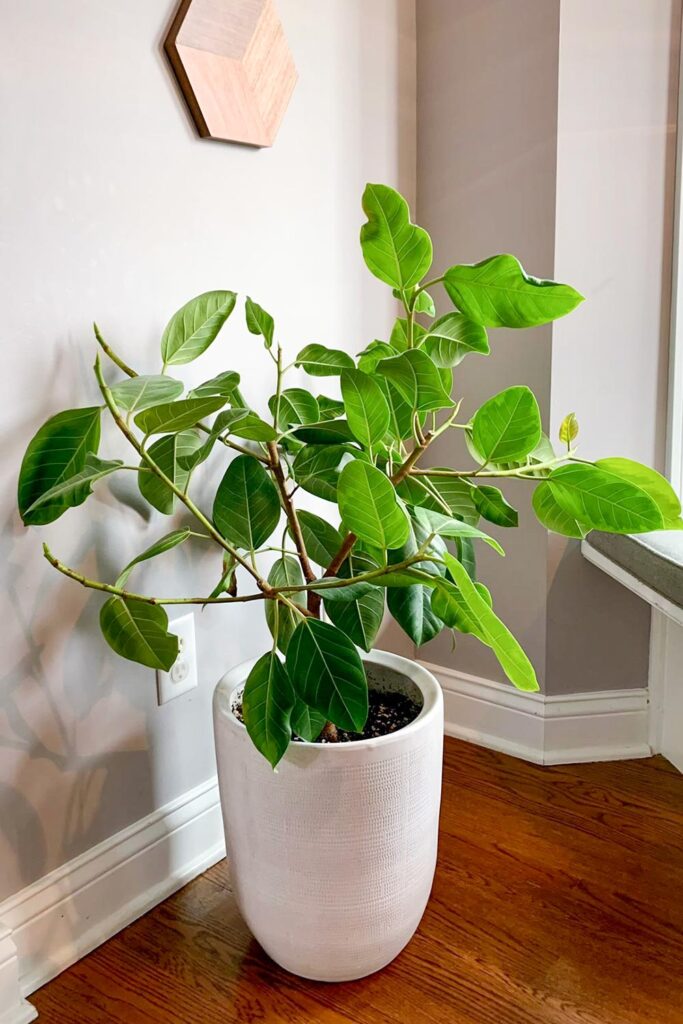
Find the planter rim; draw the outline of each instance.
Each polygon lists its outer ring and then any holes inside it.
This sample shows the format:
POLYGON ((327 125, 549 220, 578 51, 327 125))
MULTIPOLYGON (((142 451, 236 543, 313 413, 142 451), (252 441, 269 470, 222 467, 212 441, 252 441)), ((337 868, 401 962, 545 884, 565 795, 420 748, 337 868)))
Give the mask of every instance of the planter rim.
MULTIPOLYGON (((321 743, 298 740, 294 746, 298 749, 312 749, 333 756, 341 756, 345 752, 382 747, 399 742, 421 727, 438 712, 443 700, 440 685, 431 672, 416 661, 387 651, 373 649, 362 656, 362 660, 387 667, 404 675, 422 691, 423 705, 417 717, 406 726, 384 736, 367 738, 346 743, 321 743)), ((255 657, 244 661, 227 672, 219 681, 214 692, 214 709, 228 720, 231 726, 246 733, 246 726, 236 718, 232 710, 232 695, 244 682, 249 671, 259 659, 255 657)))

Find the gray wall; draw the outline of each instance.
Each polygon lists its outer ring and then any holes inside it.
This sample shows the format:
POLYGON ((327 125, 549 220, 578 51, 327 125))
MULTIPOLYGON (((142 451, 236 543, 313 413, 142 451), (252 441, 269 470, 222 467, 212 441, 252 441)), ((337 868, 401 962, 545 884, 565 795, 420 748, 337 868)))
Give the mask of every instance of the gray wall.
MULTIPOLYGON (((200 688, 157 709, 153 673, 117 658, 97 635, 100 599, 57 576, 40 556, 42 538, 65 560, 105 579, 170 526, 164 516, 144 520, 128 487, 128 505, 116 504, 105 483, 88 503, 42 531, 24 530, 15 511, 14 486, 22 449, 41 422, 61 408, 98 401, 90 371, 94 355, 90 324, 94 318, 129 362, 150 373, 159 367, 158 340, 167 318, 184 300, 205 289, 226 287, 251 294, 273 312, 288 356, 308 341, 321 341, 357 352, 373 338, 387 335, 395 312, 390 294, 366 272, 359 250, 360 198, 366 180, 387 181, 414 190, 414 5, 412 0, 280 0, 279 6, 301 78, 273 150, 259 151, 197 139, 159 48, 176 0, 122 0, 113 4, 76 0, 0 0, 2 32, 2 277, 5 296, 0 409, 5 477, 0 514, 0 597, 4 658, 0 682, 0 900, 214 774, 209 702, 215 681, 229 667, 261 650, 266 638, 259 610, 196 612, 200 688)), ((244 329, 240 309, 211 353, 181 374, 189 383, 231 366, 243 372, 244 390, 261 409, 273 387, 263 349, 244 329)), ((207 592, 217 578, 220 558, 180 548, 137 576, 140 588, 207 592)))

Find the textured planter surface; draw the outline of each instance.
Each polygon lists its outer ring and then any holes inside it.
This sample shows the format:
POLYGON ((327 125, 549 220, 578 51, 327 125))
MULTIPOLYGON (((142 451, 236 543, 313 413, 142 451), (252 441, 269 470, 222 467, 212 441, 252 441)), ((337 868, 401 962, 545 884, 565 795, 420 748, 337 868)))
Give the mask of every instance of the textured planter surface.
POLYGON ((292 743, 276 774, 252 745, 244 727, 231 712, 232 695, 244 682, 253 662, 242 664, 222 678, 214 695, 214 719, 220 791, 232 880, 238 905, 251 931, 268 954, 285 969, 315 980, 340 981, 362 977, 388 964, 410 940, 422 916, 431 888, 436 860, 443 738, 443 707, 440 687, 428 670, 396 655, 374 650, 365 660, 371 687, 406 691, 424 705, 419 717, 406 728, 385 737, 338 745, 292 743))

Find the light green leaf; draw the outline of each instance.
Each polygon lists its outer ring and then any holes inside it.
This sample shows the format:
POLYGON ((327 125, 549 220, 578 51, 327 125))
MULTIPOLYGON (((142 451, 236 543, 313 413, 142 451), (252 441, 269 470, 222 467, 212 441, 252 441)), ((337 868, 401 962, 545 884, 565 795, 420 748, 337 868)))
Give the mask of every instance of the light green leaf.
POLYGON ((298 510, 298 519, 307 553, 313 562, 322 567, 328 566, 340 548, 343 539, 339 531, 330 523, 318 516, 306 510, 298 510))
POLYGON ((365 462, 354 460, 344 467, 339 478, 338 491, 338 501, 340 513, 347 528, 368 543, 383 549, 399 547, 406 541, 409 531, 409 522, 407 514, 399 502, 393 484, 382 471, 365 462))
POLYGON ((408 477, 396 487, 400 497, 410 505, 423 507, 444 514, 450 514, 475 526, 479 519, 479 513, 473 501, 471 485, 467 481, 454 477, 443 477, 426 475, 408 477))
POLYGON ((314 742, 320 734, 326 723, 326 718, 308 706, 300 698, 296 697, 293 711, 291 717, 291 725, 293 732, 303 740, 307 742, 314 742))
POLYGON ((115 587, 123 589, 134 567, 142 562, 157 556, 170 550, 187 540, 191 533, 190 528, 183 528, 169 533, 151 545, 127 564, 116 580, 115 587))
POLYGON ((261 657, 251 669, 244 687, 242 698, 242 707, 244 723, 251 739, 258 750, 268 761, 274 769, 287 750, 292 736, 290 719, 295 703, 294 692, 285 667, 275 653, 269 652, 261 657))
POLYGON ((277 434, 273 427, 260 418, 257 414, 248 409, 238 408, 223 411, 216 419, 212 431, 216 435, 226 433, 245 439, 262 442, 276 440, 277 434))
POLYGON ((473 441, 476 448, 486 462, 497 463, 520 459, 530 453, 541 439, 541 426, 540 411, 535 397, 527 386, 514 386, 506 389, 484 403, 474 416, 472 427, 473 441))
POLYGON ((231 398, 240 382, 240 377, 238 373, 234 371, 226 371, 217 375, 195 388, 189 393, 188 397, 222 397, 226 399, 231 398))
POLYGON ((122 381, 111 388, 111 393, 118 408, 130 413, 139 412, 159 404, 171 402, 182 394, 184 388, 182 382, 164 375, 147 375, 134 377, 122 381))
POLYGON ((302 368, 307 373, 312 376, 339 376, 343 370, 354 366, 353 358, 344 351, 329 348, 320 344, 314 343, 306 346, 300 351, 295 360, 295 366, 302 368))
POLYGON ((413 323, 413 341, 412 346, 409 344, 408 329, 408 320, 402 316, 396 320, 392 329, 390 337, 390 344, 394 351, 398 353, 405 351, 411 347, 419 347, 427 334, 427 330, 420 324, 416 322, 413 323))
POLYGON ((276 527, 280 517, 280 505, 277 488, 260 462, 248 455, 239 455, 229 465, 218 487, 213 506, 214 523, 223 536, 246 550, 254 550, 260 547, 270 536, 276 527))
POLYGON ((301 622, 290 639, 286 659, 286 667, 296 693, 307 705, 344 730, 361 732, 365 724, 368 712, 368 690, 364 667, 353 643, 335 626, 309 617, 301 622))
POLYGON ((553 532, 565 536, 578 539, 585 537, 590 530, 590 526, 580 523, 575 517, 564 510, 557 502, 547 481, 544 481, 537 486, 532 497, 533 508, 540 523, 553 532))
POLYGON ((662 513, 656 502, 644 489, 618 474, 591 464, 570 464, 553 470, 547 481, 553 496, 561 508, 576 520, 590 528, 615 533, 638 533, 661 529, 665 523, 662 513))
POLYGON ((452 539, 464 537, 472 539, 481 539, 502 556, 506 553, 496 540, 474 526, 456 519, 447 517, 438 512, 428 510, 424 508, 415 508, 415 518, 423 527, 427 531, 446 538, 452 539))
POLYGON ((420 314, 424 314, 430 317, 434 317, 436 311, 434 301, 431 295, 426 291, 420 291, 414 302, 413 309, 414 312, 420 314))
MULTIPOLYGON (((384 612, 384 592, 381 588, 365 585, 363 592, 357 592, 347 600, 338 600, 334 591, 321 590, 325 603, 325 610, 330 620, 358 646, 368 652, 372 649, 378 632, 381 626, 384 612)), ((377 568, 376 563, 366 554, 352 552, 340 571, 341 578, 359 575, 377 568)), ((356 587, 363 587, 363 584, 357 584, 356 587)), ((347 590, 353 590, 353 584, 347 590)))
POLYGON ((454 406, 453 401, 444 389, 439 370, 425 352, 419 349, 411 349, 398 356, 382 360, 377 364, 377 371, 388 379, 411 409, 418 409, 424 412, 454 406))
POLYGON ((341 375, 341 389, 348 423, 357 440, 367 448, 370 449, 383 439, 389 427, 390 419, 389 407, 380 386, 367 374, 357 369, 345 369, 341 375))
MULTIPOLYGON (((455 586, 446 580, 441 588, 434 594, 436 606, 448 616, 448 626, 462 633, 475 635, 478 639, 483 640, 478 634, 478 621, 471 616, 468 605, 461 591, 455 586)), ((488 606, 492 608, 492 601, 490 593, 482 583, 474 582, 475 589, 488 606)))
POLYGON ((386 185, 368 183, 363 196, 363 209, 369 221, 362 226, 360 236, 363 255, 367 266, 376 277, 393 287, 403 291, 418 283, 430 268, 432 260, 432 242, 425 230, 411 223, 408 205, 400 194, 386 185))
POLYGON ((270 349, 273 343, 274 329, 274 322, 272 316, 258 304, 252 301, 251 298, 247 297, 245 307, 246 324, 249 332, 255 335, 260 335, 264 338, 264 342, 266 349, 270 349))
POLYGON ((380 359, 391 358, 399 353, 388 343, 378 340, 373 340, 358 356, 358 369, 367 374, 373 374, 380 359))
POLYGON ((637 462, 624 458, 614 457, 597 460, 594 465, 599 468, 611 472, 644 490, 657 505, 661 512, 665 528, 673 528, 681 514, 681 502, 668 480, 656 471, 637 462))
POLYGON ((526 328, 548 323, 571 312, 584 298, 571 286, 535 278, 526 274, 516 258, 508 253, 491 257, 473 265, 460 265, 450 268, 444 276, 444 287, 456 307, 471 320, 486 327, 526 328))
MULTIPOLYGON (((153 443, 148 450, 149 455, 162 471, 180 490, 185 490, 189 477, 189 471, 181 465, 202 445, 201 437, 196 431, 190 430, 162 437, 153 443)), ((171 489, 153 473, 145 469, 146 463, 141 461, 141 470, 138 474, 138 486, 143 497, 156 509, 166 515, 173 515, 178 501, 171 489)))
POLYGON ((574 412, 568 414, 563 419, 559 429, 559 440, 569 448, 573 440, 578 436, 579 429, 578 420, 574 412))
POLYGON ((135 423, 145 435, 149 435, 179 431, 192 427, 204 417, 220 409, 225 403, 225 399, 221 396, 215 397, 190 398, 152 407, 138 414, 135 418, 135 423))
POLYGON ((31 441, 23 458, 18 481, 18 503, 20 514, 25 525, 42 525, 56 520, 67 508, 79 505, 88 497, 90 490, 87 484, 74 493, 28 512, 41 496, 63 481, 80 472, 85 466, 87 456, 97 452, 100 438, 100 419, 101 411, 98 406, 61 412, 44 423, 31 441))
MULTIPOLYGON (((274 600, 266 600, 265 605, 265 616, 268 627, 274 638, 277 626, 277 645, 281 652, 285 655, 292 634, 300 619, 299 615, 291 608, 281 603, 276 604, 274 600)), ((268 581, 273 587, 294 586, 301 586, 305 583, 300 564, 297 559, 289 555, 284 555, 275 561, 268 575, 268 581)), ((302 609, 306 607, 306 594, 293 592, 287 595, 289 601, 302 609)))
MULTIPOLYGON (((390 418, 388 432, 393 439, 398 441, 412 437, 414 412, 410 405, 405 401, 397 389, 386 379, 380 377, 375 380, 381 388, 389 408, 390 418)), ((426 413, 419 413, 420 426, 424 423, 426 413)))
POLYGON ((341 401, 319 394, 316 398, 318 404, 320 421, 333 420, 343 415, 344 411, 344 405, 341 401))
POLYGON ((104 461, 89 452, 86 456, 84 468, 72 476, 54 485, 37 498, 26 511, 26 516, 30 516, 37 510, 58 503, 64 503, 66 507, 71 507, 75 504, 80 504, 92 491, 92 484, 119 469, 123 464, 121 460, 104 461))
MULTIPOLYGON (((293 425, 300 424, 309 424, 319 422, 320 412, 317 400, 307 390, 296 388, 284 390, 280 395, 278 425, 278 429, 284 430, 293 425)), ((271 412, 274 417, 277 401, 277 395, 272 395, 268 403, 271 412)))
POLYGON ((237 295, 231 291, 220 290, 203 293, 188 302, 175 313, 164 330, 161 342, 161 352, 164 365, 178 365, 191 362, 205 351, 215 339, 234 307, 237 295))
POLYGON ((125 658, 154 669, 169 671, 177 657, 179 647, 178 636, 168 631, 168 618, 163 608, 140 601, 113 596, 106 601, 100 612, 100 628, 107 642, 116 653, 125 658))
POLYGON ((336 502, 339 476, 345 465, 361 454, 359 450, 347 445, 308 445, 298 452, 293 462, 292 469, 295 480, 306 491, 316 496, 332 502, 336 502))
POLYGON ((481 516, 485 519, 501 527, 518 527, 518 513, 513 507, 509 505, 501 491, 496 487, 485 485, 472 486, 471 493, 472 500, 481 516))
POLYGON ((423 343, 424 349, 437 367, 448 368, 456 367, 469 353, 488 355, 490 351, 486 329, 459 313, 449 313, 437 320, 429 329, 423 343))

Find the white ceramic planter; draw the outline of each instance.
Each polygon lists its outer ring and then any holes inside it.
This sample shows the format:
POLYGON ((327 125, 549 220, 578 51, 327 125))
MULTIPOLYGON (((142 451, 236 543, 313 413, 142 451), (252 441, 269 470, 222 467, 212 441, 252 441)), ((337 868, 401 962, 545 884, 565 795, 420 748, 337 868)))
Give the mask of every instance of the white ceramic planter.
POLYGON ((365 658, 371 687, 406 691, 423 704, 421 714, 407 727, 384 737, 343 744, 292 743, 275 773, 253 746, 244 727, 233 715, 230 706, 254 662, 245 663, 228 673, 217 686, 214 698, 214 721, 220 791, 232 881, 238 906, 252 933, 272 959, 291 972, 319 981, 344 981, 362 977, 387 965, 410 940, 422 917, 430 893, 436 861, 443 739, 443 705, 440 687, 432 675, 416 663, 389 653, 374 651, 365 658))

